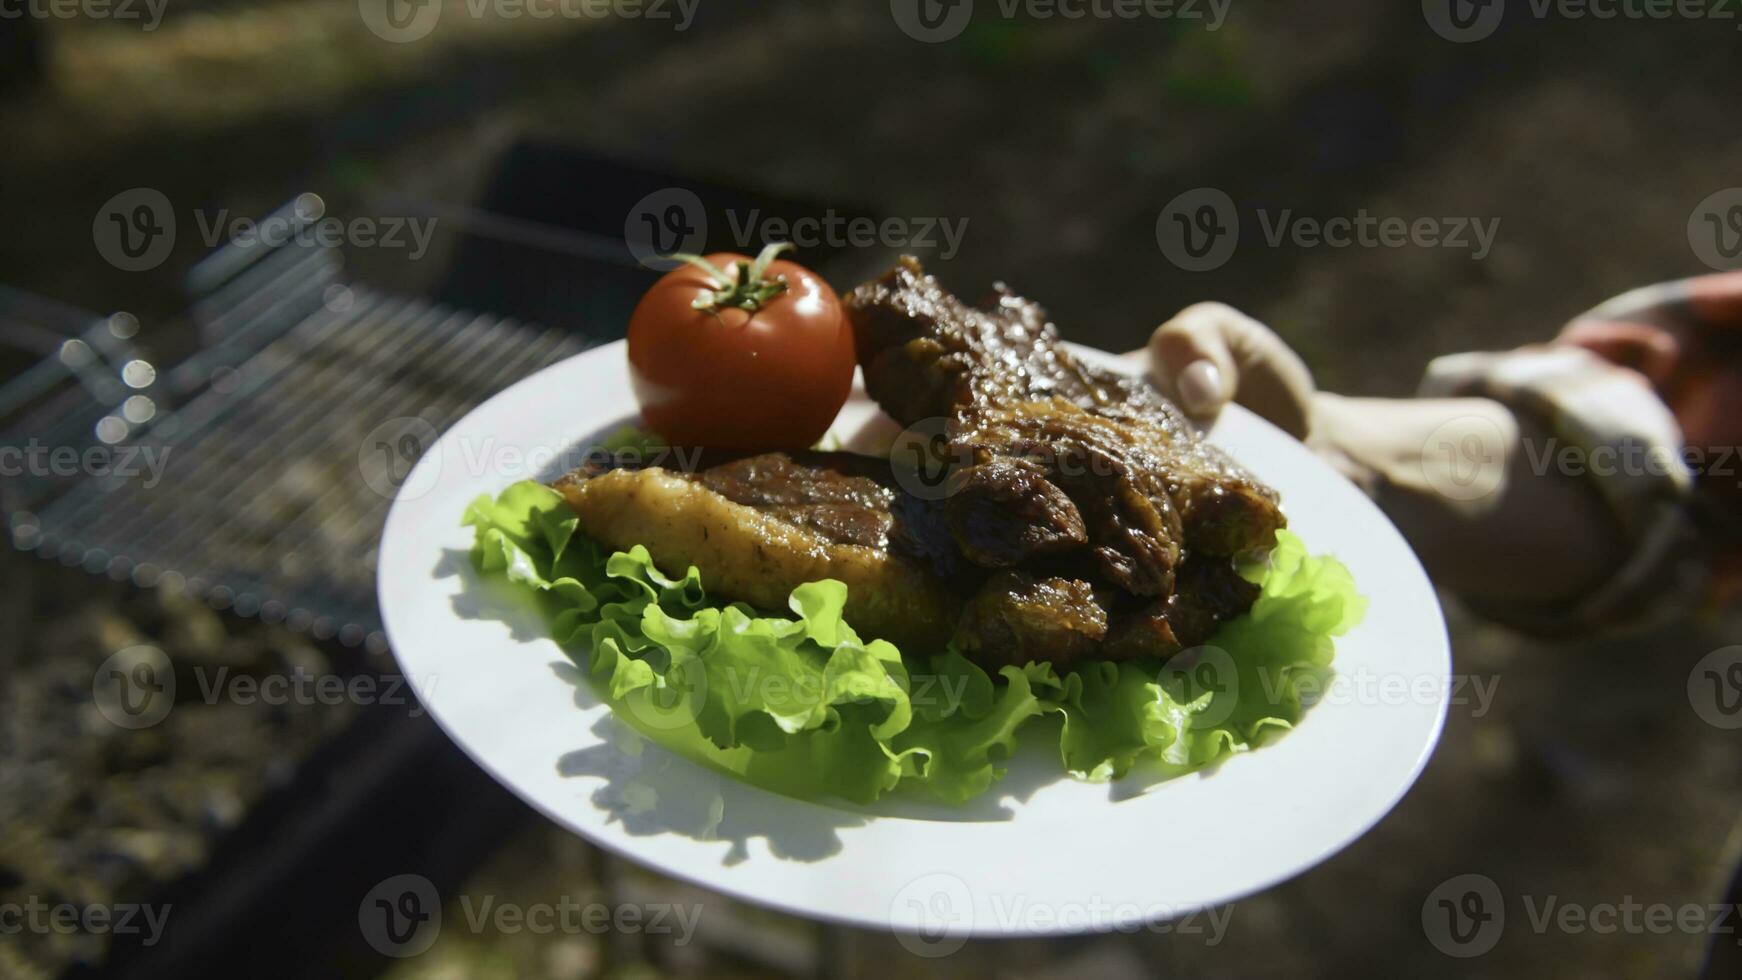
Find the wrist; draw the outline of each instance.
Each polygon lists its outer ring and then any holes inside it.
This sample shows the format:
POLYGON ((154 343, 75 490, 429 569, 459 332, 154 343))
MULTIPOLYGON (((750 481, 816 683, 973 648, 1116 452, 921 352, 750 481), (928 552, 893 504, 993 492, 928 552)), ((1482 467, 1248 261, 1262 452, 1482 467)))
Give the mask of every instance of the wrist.
POLYGON ((1519 438, 1518 424, 1511 411, 1491 398, 1406 399, 1354 398, 1321 391, 1313 397, 1308 446, 1373 497, 1388 489, 1440 500, 1450 509, 1474 514, 1494 505, 1502 495, 1519 438))

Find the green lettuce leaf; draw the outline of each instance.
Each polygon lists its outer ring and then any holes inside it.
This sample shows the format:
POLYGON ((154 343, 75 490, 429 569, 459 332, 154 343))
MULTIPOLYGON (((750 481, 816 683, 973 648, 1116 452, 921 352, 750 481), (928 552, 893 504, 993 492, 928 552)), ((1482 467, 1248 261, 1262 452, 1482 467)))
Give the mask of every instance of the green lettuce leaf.
POLYGON ((1284 530, 1266 565, 1245 573, 1263 589, 1251 613, 1225 625, 1208 644, 1162 662, 1091 663, 1061 675, 1047 663, 1003 668, 995 677, 954 650, 902 652, 883 640, 864 641, 842 617, 848 588, 833 579, 808 583, 791 592, 788 615, 710 599, 695 567, 676 579, 661 573, 643 546, 615 553, 576 533, 576 519, 559 493, 526 481, 470 505, 463 521, 476 530, 472 559, 482 574, 502 577, 539 603, 554 637, 581 669, 595 693, 641 734, 688 758, 790 796, 870 802, 893 790, 916 790, 949 802, 963 802, 993 787, 1025 726, 1050 725, 1056 731, 1063 769, 1082 779, 1120 779, 1137 769, 1161 777, 1187 772, 1259 746, 1270 733, 1290 729, 1304 713, 1301 690, 1321 690, 1334 654, 1333 639, 1357 625, 1366 606, 1346 568, 1332 558, 1310 556, 1299 538, 1284 530))

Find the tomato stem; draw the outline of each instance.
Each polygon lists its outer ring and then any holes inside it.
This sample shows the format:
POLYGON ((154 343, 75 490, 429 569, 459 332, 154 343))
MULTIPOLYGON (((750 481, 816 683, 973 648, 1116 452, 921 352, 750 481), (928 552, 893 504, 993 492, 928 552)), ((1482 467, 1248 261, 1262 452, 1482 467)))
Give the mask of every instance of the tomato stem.
POLYGON ((789 289, 784 275, 769 279, 766 274, 769 266, 779 254, 794 247, 789 241, 768 244, 751 263, 735 263, 736 277, 700 256, 686 253, 677 253, 673 256, 701 269, 707 274, 712 290, 704 293, 690 305, 695 309, 716 313, 724 308, 733 307, 754 313, 789 289))

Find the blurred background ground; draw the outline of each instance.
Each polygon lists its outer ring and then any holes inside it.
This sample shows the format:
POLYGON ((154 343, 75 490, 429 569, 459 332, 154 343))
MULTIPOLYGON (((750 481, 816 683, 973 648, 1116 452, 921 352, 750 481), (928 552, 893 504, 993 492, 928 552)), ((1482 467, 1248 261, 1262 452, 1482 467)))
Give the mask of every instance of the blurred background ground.
MULTIPOLYGON (((155 187, 183 207, 261 216, 303 189, 322 193, 334 214, 368 213, 394 194, 464 203, 513 139, 538 136, 682 174, 890 215, 968 221, 960 254, 927 262, 958 290, 1002 278, 1047 304, 1070 337, 1116 350, 1134 346, 1165 315, 1195 299, 1226 299, 1274 325, 1306 355, 1325 387, 1364 394, 1407 394, 1430 355, 1542 339, 1569 315, 1630 286, 1702 270, 1687 241, 1688 218, 1707 195, 1742 182, 1742 135, 1733 124, 1742 42, 1733 22, 1513 19, 1491 40, 1456 46, 1428 31, 1417 5, 1364 0, 1309 5, 1237 0, 1218 32, 1178 22, 1030 22, 982 14, 955 43, 924 45, 901 34, 882 3, 716 4, 704 0, 687 32, 647 21, 474 20, 454 12, 427 41, 394 46, 367 32, 351 3, 173 0, 157 30, 86 20, 45 21, 43 80, 0 104, 0 282, 99 311, 133 310, 151 330, 183 307, 178 276, 206 247, 183 233, 169 262, 151 274, 118 271, 93 248, 92 220, 105 200, 131 187, 155 187), (1249 210, 1498 219, 1498 244, 1482 262, 1455 248, 1268 248, 1250 217, 1234 260, 1207 274, 1179 272, 1156 246, 1156 214, 1177 193, 1215 185, 1249 210)), ((400 963, 358 961, 343 972, 433 977, 803 973, 825 967, 847 975, 1284 975, 1691 976, 1703 936, 1532 933, 1519 906, 1501 944, 1473 964, 1446 958, 1422 935, 1421 903, 1439 882, 1465 872, 1491 876, 1506 894, 1585 903, 1718 901, 1727 838, 1742 811, 1742 745, 1689 708, 1687 672, 1706 652, 1738 641, 1737 621, 1702 623, 1606 643, 1534 644, 1477 622, 1451 608, 1458 669, 1498 684, 1491 711, 1454 705, 1443 742, 1420 783, 1380 827, 1321 867, 1238 905, 1221 943, 1157 934, 1050 942, 976 943, 943 960, 915 959, 890 936, 824 929, 700 895, 706 916, 770 949, 644 947, 603 938, 446 934, 428 954, 400 963)), ((187 874, 273 783, 346 721, 343 706, 200 706, 148 743, 87 721, 90 670, 129 638, 148 635, 173 656, 261 668, 333 656, 302 637, 10 554, 1 559, 0 895, 44 890, 114 902, 187 874)), ((599 864, 585 845, 532 818, 463 887, 529 904, 598 888, 599 864)), ((359 278, 402 292, 424 289, 440 262, 360 250, 350 258, 359 278)), ((25 977, 95 953, 8 936, 0 973, 25 977)), ((630 868, 635 894, 689 894, 630 868)), ((165 350, 192 343, 170 329, 151 336, 165 350)))

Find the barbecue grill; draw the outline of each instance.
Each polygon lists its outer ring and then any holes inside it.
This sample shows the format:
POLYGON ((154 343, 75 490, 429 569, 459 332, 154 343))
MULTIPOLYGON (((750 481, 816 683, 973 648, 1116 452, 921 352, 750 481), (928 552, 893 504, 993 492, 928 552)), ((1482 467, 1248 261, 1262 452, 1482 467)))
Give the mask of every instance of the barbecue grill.
MULTIPOLYGON (((291 238, 278 248, 232 243, 193 271, 200 294, 191 311, 208 346, 162 375, 134 346, 135 321, 123 315, 104 319, 63 343, 55 356, 0 390, 0 406, 25 408, 0 439, 5 445, 71 446, 111 462, 102 471, 71 479, 53 473, 36 474, 9 491, 7 506, 13 543, 48 558, 143 586, 192 591, 212 605, 379 652, 386 649, 373 599, 374 550, 391 495, 434 436, 475 405, 514 380, 589 347, 587 337, 388 294, 344 281, 336 250, 291 238)), ((305 194, 273 216, 297 226, 320 219, 321 199, 305 194)))

